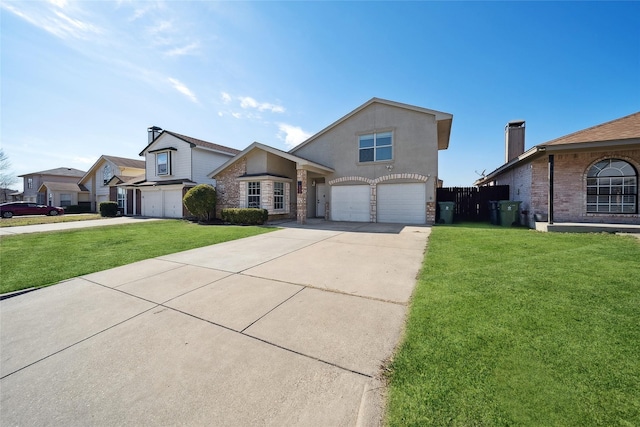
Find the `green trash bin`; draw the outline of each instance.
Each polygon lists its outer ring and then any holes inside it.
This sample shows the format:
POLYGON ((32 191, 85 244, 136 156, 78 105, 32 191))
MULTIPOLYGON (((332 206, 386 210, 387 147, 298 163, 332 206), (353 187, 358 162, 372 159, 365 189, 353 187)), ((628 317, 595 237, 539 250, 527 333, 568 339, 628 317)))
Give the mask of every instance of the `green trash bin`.
POLYGON ((453 214, 455 206, 455 202, 438 202, 440 210, 440 218, 439 223, 452 224, 453 220, 453 214))
POLYGON ((498 202, 498 206, 500 214, 500 225, 505 226, 519 225, 520 211, 520 207, 521 201, 513 201, 503 200, 498 202))

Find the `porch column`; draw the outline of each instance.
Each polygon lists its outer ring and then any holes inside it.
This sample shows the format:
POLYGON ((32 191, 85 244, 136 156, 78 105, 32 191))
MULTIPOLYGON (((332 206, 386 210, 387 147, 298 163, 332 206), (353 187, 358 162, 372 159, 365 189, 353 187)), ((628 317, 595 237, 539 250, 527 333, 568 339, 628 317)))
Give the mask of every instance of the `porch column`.
POLYGON ((554 181, 554 155, 550 154, 548 157, 548 181, 549 185, 548 192, 548 224, 553 224, 553 215, 554 181))
POLYGON ((307 215, 307 170, 301 169, 297 169, 297 181, 296 185, 297 197, 297 205, 296 203, 297 211, 297 224, 305 224, 307 215))

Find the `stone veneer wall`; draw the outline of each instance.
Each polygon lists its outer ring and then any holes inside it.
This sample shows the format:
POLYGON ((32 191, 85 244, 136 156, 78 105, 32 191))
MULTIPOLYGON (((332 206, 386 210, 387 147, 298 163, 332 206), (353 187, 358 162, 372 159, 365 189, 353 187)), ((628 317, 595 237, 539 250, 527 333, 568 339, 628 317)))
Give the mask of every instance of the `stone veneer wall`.
MULTIPOLYGON (((610 158, 618 158, 626 161, 633 165, 637 173, 640 172, 640 150, 622 150, 607 152, 587 152, 560 154, 555 154, 554 159, 554 222, 579 222, 640 224, 640 214, 598 214, 586 212, 586 175, 590 167, 598 161, 610 158)), ((532 182, 531 186, 532 202, 532 210, 536 213, 548 213, 548 157, 545 156, 532 162, 532 182)))
MULTIPOLYGON (((308 174, 306 170, 298 169, 297 172, 297 181, 302 181, 301 189, 302 193, 297 195, 297 222, 300 224, 306 224, 307 204, 307 180, 308 174)), ((293 190, 297 192, 297 182, 294 182, 295 190, 293 190)))
POLYGON ((240 184, 236 179, 246 173, 246 159, 242 158, 220 174, 216 176, 217 201, 216 208, 216 213, 217 217, 220 217, 221 210, 225 208, 232 208, 239 207, 238 202, 246 199, 246 194, 242 200, 241 198, 241 194, 240 184))

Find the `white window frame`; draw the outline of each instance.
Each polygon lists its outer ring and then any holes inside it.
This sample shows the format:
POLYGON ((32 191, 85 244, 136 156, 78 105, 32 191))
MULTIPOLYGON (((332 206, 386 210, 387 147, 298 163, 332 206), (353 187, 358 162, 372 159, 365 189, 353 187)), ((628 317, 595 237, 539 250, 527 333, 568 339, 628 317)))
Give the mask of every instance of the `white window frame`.
POLYGON ((32 189, 33 187, 33 178, 29 177, 31 178, 27 178, 27 187, 28 189, 32 189))
POLYGON ((60 207, 67 207, 72 205, 72 195, 67 193, 61 193, 60 196, 60 207))
POLYGON ((379 131, 381 132, 376 132, 358 135, 358 163, 363 163, 386 162, 393 161, 393 144, 394 136, 392 131, 379 131), (369 160, 363 160, 362 157, 363 151, 373 150, 373 159, 369 160), (389 158, 379 158, 379 153, 387 149, 391 150, 389 158), (368 140, 373 140, 373 145, 369 145, 363 146, 363 142, 368 140), (386 143, 386 138, 389 138, 389 143, 386 143))
POLYGON ((624 160, 616 158, 609 158, 597 162, 590 167, 586 175, 587 183, 587 199, 586 212, 590 214, 634 214, 638 212, 638 174, 632 164, 624 160), (621 162, 622 166, 618 167, 621 162))
POLYGON ((247 208, 261 208, 261 181, 248 181, 247 184, 247 208))
POLYGON ((127 191, 126 189, 121 187, 117 187, 117 200, 118 208, 123 209, 125 209, 126 205, 126 195, 127 191))
POLYGON ((286 190, 285 182, 275 181, 273 185, 273 207, 274 211, 285 211, 285 202, 286 202, 285 198, 286 190), (278 207, 278 205, 279 204, 282 206, 278 207), (276 187, 282 187, 279 189, 276 187), (280 195, 278 193, 281 191, 280 195))
POLYGON ((156 176, 166 176, 171 175, 171 151, 162 151, 156 153, 156 160, 155 164, 156 168, 156 176), (161 156, 166 156, 166 162, 160 163, 161 156), (165 170, 161 172, 160 169, 161 165, 165 166, 165 170))

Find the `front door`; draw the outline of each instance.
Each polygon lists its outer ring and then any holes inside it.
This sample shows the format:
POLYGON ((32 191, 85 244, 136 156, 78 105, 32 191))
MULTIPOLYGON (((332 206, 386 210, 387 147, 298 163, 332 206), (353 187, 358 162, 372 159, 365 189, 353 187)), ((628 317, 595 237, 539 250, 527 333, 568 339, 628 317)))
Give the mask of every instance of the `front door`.
POLYGON ((325 218, 326 189, 325 184, 316 184, 316 217, 320 217, 325 218))

